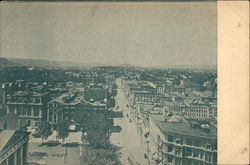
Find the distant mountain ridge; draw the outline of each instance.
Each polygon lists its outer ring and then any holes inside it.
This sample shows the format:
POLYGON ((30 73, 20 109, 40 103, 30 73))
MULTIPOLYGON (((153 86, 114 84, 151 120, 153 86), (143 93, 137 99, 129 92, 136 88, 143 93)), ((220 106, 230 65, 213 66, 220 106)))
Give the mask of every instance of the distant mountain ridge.
POLYGON ((128 67, 142 68, 160 69, 209 69, 216 70, 218 66, 214 65, 176 65, 158 66, 147 66, 149 67, 141 66, 137 66, 129 64, 122 64, 112 65, 96 63, 89 63, 79 62, 59 61, 54 61, 43 59, 36 59, 18 58, 0 58, 0 66, 22 66, 37 67, 60 68, 87 68, 92 67, 109 66, 128 67))
POLYGON ((54 68, 59 67, 87 67, 98 66, 98 64, 87 64, 76 62, 58 61, 54 61, 42 59, 36 59, 18 58, 0 58, 3 60, 0 60, 5 62, 2 64, 6 63, 13 64, 13 66, 21 66, 38 67, 50 67, 54 68))

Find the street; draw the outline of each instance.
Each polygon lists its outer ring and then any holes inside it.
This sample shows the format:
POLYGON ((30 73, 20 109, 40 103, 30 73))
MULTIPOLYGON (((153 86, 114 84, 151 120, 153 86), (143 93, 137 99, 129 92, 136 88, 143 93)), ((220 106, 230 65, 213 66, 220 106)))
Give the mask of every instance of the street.
POLYGON ((114 121, 114 125, 116 126, 120 126, 122 129, 120 133, 112 133, 111 138, 111 143, 117 145, 121 147, 121 160, 122 164, 139 164, 143 165, 148 164, 148 160, 144 158, 145 150, 143 145, 141 142, 141 136, 137 131, 136 124, 132 119, 132 115, 130 114, 131 110, 127 107, 126 99, 123 93, 121 85, 121 83, 118 79, 117 83, 118 87, 118 90, 116 98, 116 102, 119 107, 116 111, 123 111, 123 117, 121 118, 115 118, 114 121))

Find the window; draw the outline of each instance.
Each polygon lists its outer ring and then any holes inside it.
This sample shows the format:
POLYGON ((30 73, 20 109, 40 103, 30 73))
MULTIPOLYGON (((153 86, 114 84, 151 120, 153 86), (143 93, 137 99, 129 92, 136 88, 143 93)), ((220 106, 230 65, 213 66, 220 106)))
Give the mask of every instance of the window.
POLYGON ((217 150, 217 143, 215 142, 213 146, 213 150, 217 150))
POLYGON ((34 114, 34 116, 39 116, 39 107, 35 107, 33 108, 34 114))
POLYGON ((172 163, 173 159, 173 156, 172 155, 168 155, 167 157, 167 161, 168 163, 172 163))
POLYGON ((181 159, 180 158, 176 158, 175 160, 175 164, 177 165, 181 165, 181 159))
POLYGON ((186 141, 187 146, 188 145, 192 145, 192 139, 191 138, 187 138, 186 141))
POLYGON ((56 122, 57 117, 58 116, 54 115, 54 122, 56 122))
POLYGON ((24 103, 32 103, 32 99, 30 98, 26 98, 24 101, 24 103))
POLYGON ((169 142, 173 142, 173 136, 172 135, 168 135, 168 140, 169 142))
POLYGON ((21 107, 19 105, 17 108, 17 114, 20 115, 21 115, 21 107))
POLYGON ((35 98, 35 103, 40 103, 40 98, 35 98))
POLYGON ((31 107, 27 107, 27 116, 31 116, 31 107))
POLYGON ((181 143, 181 139, 180 138, 176 138, 176 143, 179 144, 181 143))
POLYGON ((211 153, 208 153, 208 151, 205 155, 205 161, 211 162, 211 157, 212 157, 211 153))
POLYGON ((186 156, 192 156, 192 149, 191 148, 187 148, 186 152, 186 156))
POLYGON ((176 147, 175 151, 175 155, 180 156, 181 156, 181 148, 180 147, 176 147))
POLYGON ((213 155, 213 163, 217 162, 217 152, 214 152, 213 155))
POLYGON ((199 151, 198 150, 194 150, 193 153, 193 157, 199 157, 199 151))
POLYGON ((206 149, 211 149, 211 144, 207 143, 206 144, 206 149))
POLYGON ((172 152, 173 148, 173 146, 172 145, 168 145, 168 152, 172 152))
POLYGON ((22 111, 22 115, 26 116, 27 114, 27 110, 25 106, 22 111))
POLYGON ((194 146, 199 147, 201 147, 201 143, 200 140, 196 139, 195 141, 194 139, 194 146))
POLYGON ((8 106, 9 110, 10 113, 14 113, 14 106, 12 105, 10 105, 8 106))
POLYGON ((204 151, 200 151, 200 159, 203 159, 204 155, 204 151))

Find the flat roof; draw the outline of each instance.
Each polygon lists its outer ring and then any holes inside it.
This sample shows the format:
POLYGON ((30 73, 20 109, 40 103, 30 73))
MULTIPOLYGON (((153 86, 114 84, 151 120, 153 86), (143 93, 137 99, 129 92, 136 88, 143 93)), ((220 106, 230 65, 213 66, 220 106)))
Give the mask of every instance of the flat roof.
MULTIPOLYGON (((173 133, 187 135, 191 136, 207 138, 212 139, 217 139, 217 130, 215 127, 211 126, 210 127, 210 132, 206 132, 199 128, 192 128, 189 122, 183 117, 182 116, 183 122, 177 122, 165 121, 165 120, 164 116, 160 115, 152 115, 154 114, 150 115, 150 119, 156 124, 163 133, 173 133)), ((171 117, 167 117, 167 119, 171 120, 171 117)))

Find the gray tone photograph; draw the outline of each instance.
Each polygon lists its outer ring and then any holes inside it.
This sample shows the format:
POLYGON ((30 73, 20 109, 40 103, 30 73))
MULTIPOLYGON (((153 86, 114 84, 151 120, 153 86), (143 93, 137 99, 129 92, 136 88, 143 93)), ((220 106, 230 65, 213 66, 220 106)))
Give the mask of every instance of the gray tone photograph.
POLYGON ((0 42, 0 165, 213 165, 217 164, 217 6, 216 2, 93 2, 71 3, 28 2, 18 3, 1 3, 0 42))

